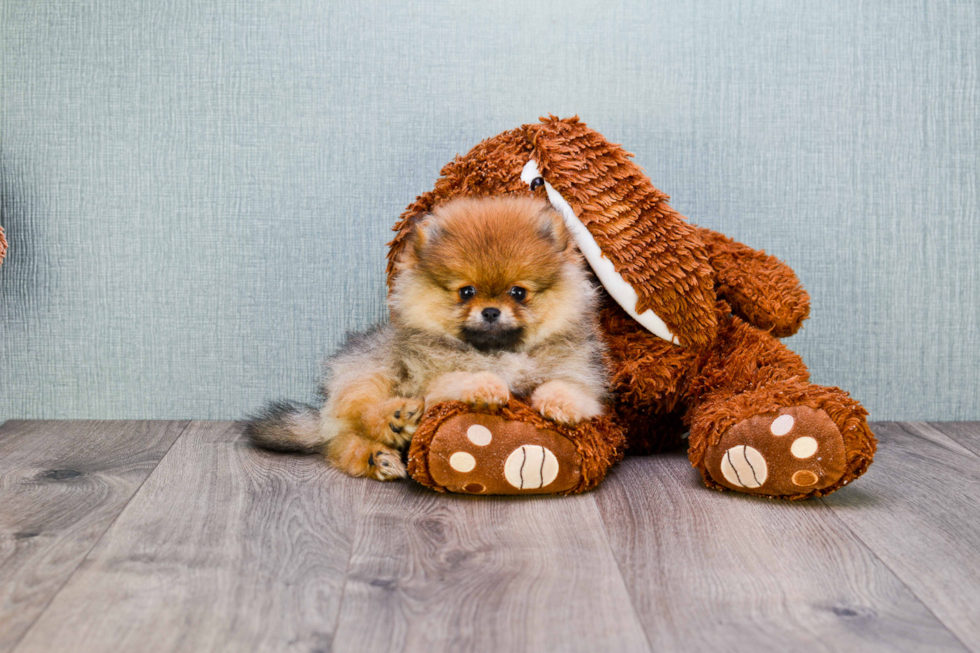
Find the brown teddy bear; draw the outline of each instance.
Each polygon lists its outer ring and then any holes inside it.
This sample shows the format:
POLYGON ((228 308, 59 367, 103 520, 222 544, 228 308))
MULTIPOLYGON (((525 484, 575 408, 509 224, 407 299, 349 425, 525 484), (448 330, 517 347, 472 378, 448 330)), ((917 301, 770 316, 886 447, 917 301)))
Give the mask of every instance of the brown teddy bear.
POLYGON ((653 453, 682 445, 687 430, 689 458, 709 487, 793 500, 829 494, 864 473, 877 447, 863 407, 840 388, 812 385, 804 362, 776 339, 794 334, 809 313, 809 299, 792 270, 776 258, 689 223, 673 209, 626 152, 575 118, 561 120, 552 116, 485 140, 444 167, 434 189, 419 197, 400 217, 388 256, 389 288, 396 271, 393 264, 417 221, 439 203, 466 195, 531 194, 545 198, 560 212, 605 292, 601 317, 609 351, 609 365, 615 398, 605 415, 572 429, 545 420, 517 397, 499 411, 478 411, 454 402, 429 406, 409 450, 409 472, 415 480, 436 490, 477 494, 574 493, 594 488, 624 453, 653 453))
POLYGON ((4 231, 2 227, 0 227, 0 263, 1 265, 5 257, 8 245, 6 240, 4 231))

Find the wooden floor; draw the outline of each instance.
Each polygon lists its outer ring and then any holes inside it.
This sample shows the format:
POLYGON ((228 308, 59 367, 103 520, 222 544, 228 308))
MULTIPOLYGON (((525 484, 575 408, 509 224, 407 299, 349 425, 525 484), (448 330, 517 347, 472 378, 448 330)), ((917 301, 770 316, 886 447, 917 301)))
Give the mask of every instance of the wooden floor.
POLYGON ((726 651, 980 651, 980 423, 880 423, 873 426, 881 442, 876 462, 864 478, 828 498, 793 504, 706 490, 682 454, 628 459, 592 494, 561 498, 486 498, 440 495, 408 482, 386 484, 346 478, 312 457, 282 456, 254 450, 242 442, 239 424, 228 422, 9 422, 0 427, 0 652, 119 651, 726 651))

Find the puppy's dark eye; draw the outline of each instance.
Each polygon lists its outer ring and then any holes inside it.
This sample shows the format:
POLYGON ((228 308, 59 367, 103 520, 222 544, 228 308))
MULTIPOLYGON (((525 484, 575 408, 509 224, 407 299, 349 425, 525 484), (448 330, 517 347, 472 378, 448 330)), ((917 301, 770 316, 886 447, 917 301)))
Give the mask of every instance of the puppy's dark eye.
POLYGON ((512 298, 517 301, 521 302, 525 300, 527 295, 527 290, 519 286, 515 286, 510 289, 509 293, 512 298))
POLYGON ((541 177, 535 177, 530 183, 530 191, 534 191, 538 188, 542 187, 544 184, 544 179, 541 177))
POLYGON ((475 287, 471 286, 465 286, 460 288, 458 292, 460 298, 465 301, 472 299, 476 295, 476 291, 475 287))

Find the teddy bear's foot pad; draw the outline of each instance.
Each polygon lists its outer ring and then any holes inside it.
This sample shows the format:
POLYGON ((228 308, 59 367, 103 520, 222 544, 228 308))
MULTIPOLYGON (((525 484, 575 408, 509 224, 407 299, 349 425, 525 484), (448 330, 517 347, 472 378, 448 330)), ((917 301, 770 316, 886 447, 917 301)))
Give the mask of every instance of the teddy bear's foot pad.
POLYGON ((429 447, 429 471, 435 483, 450 492, 488 495, 511 494, 538 494, 566 492, 579 484, 581 473, 581 459, 573 443, 553 430, 537 428, 527 423, 507 420, 495 415, 467 413, 452 417, 440 426, 429 447))
POLYGON ((844 441, 836 425, 824 411, 802 406, 781 409, 777 414, 769 413, 752 417, 736 424, 725 433, 718 444, 709 448, 705 459, 708 471, 713 480, 730 489, 742 492, 772 496, 803 495, 832 485, 844 475, 846 462, 844 441))

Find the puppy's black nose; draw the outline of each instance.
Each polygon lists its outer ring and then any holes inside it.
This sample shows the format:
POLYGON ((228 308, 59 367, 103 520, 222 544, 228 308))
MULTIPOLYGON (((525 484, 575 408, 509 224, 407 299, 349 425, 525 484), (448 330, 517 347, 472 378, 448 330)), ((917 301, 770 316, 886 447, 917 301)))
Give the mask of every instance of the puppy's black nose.
POLYGON ((481 314, 483 318, 486 322, 493 323, 499 318, 501 311, 496 308, 489 307, 483 309, 481 314))

